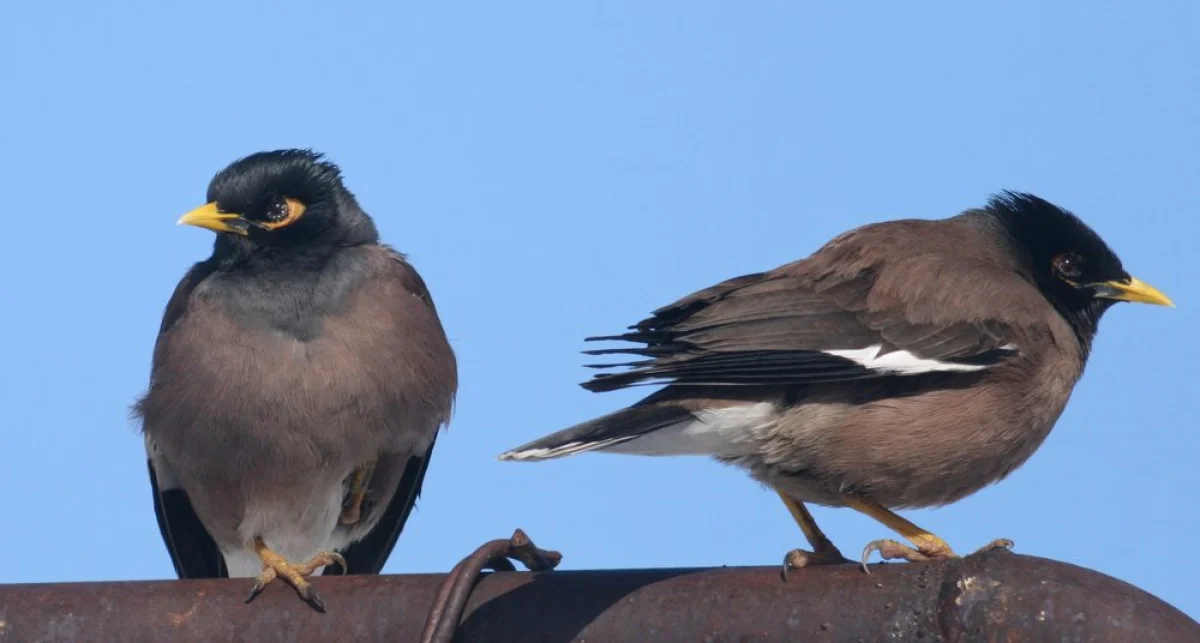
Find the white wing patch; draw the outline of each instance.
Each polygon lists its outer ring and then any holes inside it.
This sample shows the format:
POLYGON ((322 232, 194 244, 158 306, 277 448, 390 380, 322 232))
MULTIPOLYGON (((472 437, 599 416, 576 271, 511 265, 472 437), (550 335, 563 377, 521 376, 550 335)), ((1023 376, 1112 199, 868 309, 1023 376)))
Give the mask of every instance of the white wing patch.
MULTIPOLYGON (((930 359, 921 358, 907 351, 893 351, 880 356, 881 345, 874 345, 863 349, 841 350, 829 350, 821 351, 827 354, 851 360, 866 368, 883 372, 904 375, 911 375, 934 372, 971 372, 983 370, 990 367, 989 365, 953 363, 930 359)), ((1017 349, 1014 344, 1007 344, 998 349, 1010 353, 1015 353, 1017 349)))

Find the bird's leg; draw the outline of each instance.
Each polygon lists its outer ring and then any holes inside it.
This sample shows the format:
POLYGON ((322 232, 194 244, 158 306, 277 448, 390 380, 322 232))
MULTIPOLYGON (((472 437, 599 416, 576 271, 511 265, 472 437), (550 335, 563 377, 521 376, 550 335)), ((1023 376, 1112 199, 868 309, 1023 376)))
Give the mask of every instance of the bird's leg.
POLYGON ((813 551, 798 549, 792 550, 785 555, 782 572, 785 581, 789 571, 812 565, 851 563, 822 531, 816 523, 814 518, 802 502, 783 492, 776 491, 807 539, 813 551))
POLYGON ((366 495, 368 484, 374 471, 377 460, 373 459, 354 472, 339 521, 342 525, 352 525, 360 521, 362 506, 366 495))
MULTIPOLYGON (((877 540, 867 544, 863 551, 862 560, 863 569, 869 572, 867 561, 872 553, 878 551, 882 559, 889 560, 902 559, 911 562, 922 562, 938 559, 957 558, 956 554, 944 540, 912 523, 879 504, 856 496, 848 501, 849 506, 875 519, 900 534, 912 543, 915 548, 890 539, 877 540)), ((998 539, 980 549, 977 553, 999 548, 1010 548, 1014 545, 1010 539, 998 539)))
POLYGON ((250 593, 244 602, 249 603, 261 593, 269 583, 279 577, 294 587, 298 594, 315 609, 320 612, 325 612, 324 602, 314 588, 305 578, 313 573, 318 568, 335 563, 341 565, 343 569, 348 567, 343 557, 335 552, 320 552, 306 563, 298 565, 290 562, 267 547, 261 537, 255 537, 254 542, 254 550, 262 562, 263 570, 257 577, 250 593))

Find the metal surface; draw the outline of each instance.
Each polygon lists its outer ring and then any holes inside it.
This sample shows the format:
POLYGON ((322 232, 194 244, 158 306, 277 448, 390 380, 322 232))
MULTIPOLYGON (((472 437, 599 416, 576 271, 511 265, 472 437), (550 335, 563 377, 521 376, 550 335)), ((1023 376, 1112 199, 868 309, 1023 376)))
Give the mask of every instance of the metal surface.
MULTIPOLYGON (((502 572, 486 575, 472 591, 454 641, 468 642, 748 641, 1063 641, 1165 643, 1200 641, 1200 624, 1153 596, 1112 578, 1067 564, 1002 552, 995 552, 946 563, 876 565, 869 576, 853 565, 798 570, 782 583, 778 567, 670 570, 558 571, 544 573, 502 572)), ((0 641, 122 641, 416 641, 445 575, 322 577, 329 613, 319 615, 296 600, 289 587, 270 587, 253 605, 242 605, 242 580, 183 581, 0 586, 0 641)))
POLYGON ((425 621, 420 639, 421 643, 448 643, 452 640, 471 593, 480 578, 480 572, 487 568, 499 571, 515 571, 508 558, 520 561, 529 571, 540 572, 553 570, 561 561, 563 556, 558 552, 539 549, 521 529, 517 529, 511 538, 495 540, 486 543, 456 565, 444 580, 425 621))

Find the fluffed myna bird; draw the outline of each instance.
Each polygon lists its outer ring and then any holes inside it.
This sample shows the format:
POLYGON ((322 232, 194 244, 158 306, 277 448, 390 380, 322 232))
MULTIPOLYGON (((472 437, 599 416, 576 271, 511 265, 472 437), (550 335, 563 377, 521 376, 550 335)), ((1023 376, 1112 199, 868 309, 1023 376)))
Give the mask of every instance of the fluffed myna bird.
MULTIPOLYGON (((765 272, 735 278, 695 293, 657 311, 624 334, 588 340, 624 340, 641 346, 586 351, 590 354, 630 354, 642 359, 594 368, 626 367, 626 371, 601 373, 582 386, 596 392, 647 384, 667 385, 632 406, 564 430, 502 454, 502 460, 542 460, 591 451, 646 455, 704 455, 741 467, 779 494, 814 550, 789 552, 787 567, 846 560, 814 522, 804 503, 851 507, 878 520, 910 541, 912 547, 888 540, 872 542, 863 550, 863 563, 876 550, 886 559, 925 560, 955 556, 945 541, 900 517, 893 510, 949 504, 1005 477, 1029 458, 1054 426, 1084 368, 1101 315, 1117 301, 1172 305, 1164 294, 1128 274, 1103 240, 1074 215, 1031 194, 1004 192, 985 206, 944 220, 904 220, 868 225, 840 235, 809 257, 765 272)), ((1012 544, 1000 539, 988 547, 1012 544)))
POLYGON ((277 576, 320 611, 324 602, 305 577, 317 572, 380 573, 419 495, 438 430, 448 421, 457 387, 456 361, 424 281, 402 255, 380 243, 375 225, 343 184, 338 167, 310 151, 286 150, 254 154, 235 162, 211 179, 205 205, 185 214, 178 222, 217 232, 212 255, 186 273, 167 305, 155 348, 149 390, 134 408, 142 421, 158 524, 179 578, 256 577, 248 602, 277 576))

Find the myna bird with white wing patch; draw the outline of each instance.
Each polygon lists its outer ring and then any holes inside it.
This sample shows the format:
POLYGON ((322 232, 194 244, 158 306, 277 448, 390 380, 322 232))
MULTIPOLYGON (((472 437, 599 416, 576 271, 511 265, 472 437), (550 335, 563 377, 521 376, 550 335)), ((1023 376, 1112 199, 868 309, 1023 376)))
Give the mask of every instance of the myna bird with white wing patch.
POLYGON ((502 460, 542 460, 591 451, 645 455, 704 455, 741 467, 779 494, 814 550, 790 552, 789 566, 841 562, 846 559, 817 526, 804 504, 850 507, 871 516, 905 537, 911 546, 887 539, 870 543, 863 552, 863 561, 875 550, 886 559, 926 560, 955 556, 946 542, 893 513, 898 509, 945 505, 1004 478, 1028 459, 1056 423, 1082 373, 1102 314, 1118 301, 1172 305, 1165 295, 1127 273, 1116 255, 1096 233, 1068 211, 1030 194, 1005 192, 983 206, 943 220, 904 220, 868 225, 840 235, 807 258, 765 272, 734 278, 693 294, 659 310, 621 335, 588 339, 627 341, 639 346, 587 351, 591 354, 631 354, 640 359, 595 368, 625 367, 624 371, 600 373, 582 386, 596 392, 649 384, 666 386, 632 406, 553 434, 502 454, 502 460))
POLYGON ((217 232, 212 256, 189 269, 168 302, 154 351, 149 390, 134 408, 142 423, 159 526, 179 578, 257 577, 249 600, 279 576, 319 611, 325 606, 306 577, 317 572, 380 573, 418 497, 439 428, 448 422, 457 386, 456 361, 424 281, 402 255, 380 243, 375 225, 344 185, 338 167, 307 150, 285 150, 255 154, 235 162, 211 179, 205 204, 178 221, 217 232))

